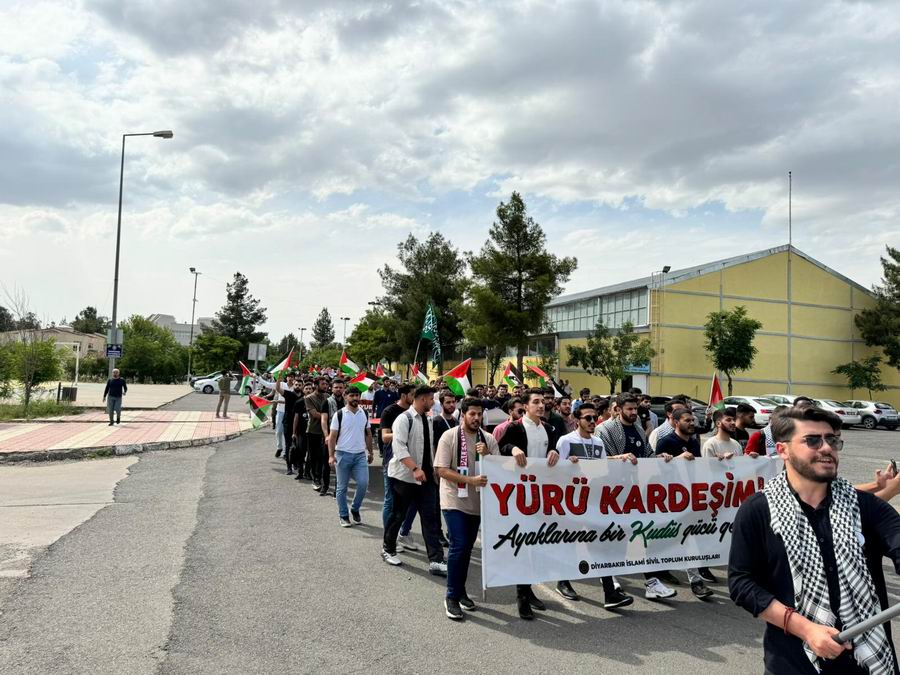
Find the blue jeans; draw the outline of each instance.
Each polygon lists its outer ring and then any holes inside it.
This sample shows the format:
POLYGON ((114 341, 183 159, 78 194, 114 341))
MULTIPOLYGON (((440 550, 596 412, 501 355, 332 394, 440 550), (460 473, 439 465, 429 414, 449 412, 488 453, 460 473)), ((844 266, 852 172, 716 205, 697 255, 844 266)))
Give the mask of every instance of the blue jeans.
POLYGON ((383 464, 383 471, 384 494, 383 505, 383 529, 387 529, 388 521, 389 521, 393 504, 393 493, 389 481, 387 464, 383 464))
POLYGON ((447 558, 447 588, 446 597, 457 600, 466 595, 466 583, 472 550, 477 537, 481 519, 479 515, 471 515, 455 509, 444 509, 443 514, 450 536, 450 545, 447 558))
POLYGON ((366 493, 368 485, 369 471, 366 452, 355 453, 336 451, 336 468, 337 478, 336 497, 340 518, 349 518, 346 496, 351 475, 356 484, 356 489, 352 506, 352 511, 359 511, 366 493))

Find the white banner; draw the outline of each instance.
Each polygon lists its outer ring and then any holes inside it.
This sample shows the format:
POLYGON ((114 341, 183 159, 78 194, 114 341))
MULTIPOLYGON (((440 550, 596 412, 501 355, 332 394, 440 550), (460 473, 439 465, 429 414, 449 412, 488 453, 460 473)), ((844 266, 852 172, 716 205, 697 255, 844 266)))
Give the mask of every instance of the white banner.
POLYGON ((561 461, 549 468, 544 460, 529 459, 527 468, 517 467, 511 457, 483 457, 480 470, 488 477, 488 486, 481 489, 483 588, 532 583, 727 564, 733 520, 738 506, 783 469, 781 459, 740 457, 727 460, 700 458, 690 461, 675 459, 668 463, 660 459, 641 459, 636 466, 619 460, 561 461))

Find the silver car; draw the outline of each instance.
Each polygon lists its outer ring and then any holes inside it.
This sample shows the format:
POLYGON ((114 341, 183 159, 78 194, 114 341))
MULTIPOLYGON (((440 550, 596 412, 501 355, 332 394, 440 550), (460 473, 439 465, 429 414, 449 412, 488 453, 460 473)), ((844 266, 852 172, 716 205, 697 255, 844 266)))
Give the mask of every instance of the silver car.
POLYGON ((888 429, 895 430, 900 426, 900 416, 897 411, 889 403, 861 400, 851 400, 843 403, 842 405, 852 408, 859 412, 862 426, 868 429, 874 429, 878 426, 883 426, 888 429))
POLYGON ((859 411, 854 408, 833 400, 822 399, 818 399, 813 401, 816 406, 834 413, 840 417, 843 428, 848 428, 852 426, 861 424, 862 417, 859 411))
POLYGON ((736 406, 740 404, 747 404, 754 408, 755 412, 754 417, 754 425, 761 428, 768 424, 771 415, 774 410, 779 404, 772 400, 762 397, 736 396, 730 396, 723 399, 725 406, 736 406))

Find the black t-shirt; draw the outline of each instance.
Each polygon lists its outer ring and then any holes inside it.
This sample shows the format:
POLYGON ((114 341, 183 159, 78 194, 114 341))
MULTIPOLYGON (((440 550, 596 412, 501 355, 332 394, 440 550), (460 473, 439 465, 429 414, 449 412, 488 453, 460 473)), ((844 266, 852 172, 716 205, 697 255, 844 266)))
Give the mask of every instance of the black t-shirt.
POLYGON ((634 425, 627 425, 623 424, 622 428, 624 432, 626 440, 626 445, 625 452, 634 454, 636 456, 641 457, 645 455, 644 441, 642 439, 640 434, 634 425))
POLYGON ((656 448, 656 454, 668 454, 674 456, 680 455, 686 451, 691 452, 695 457, 699 457, 701 453, 701 448, 699 440, 696 436, 691 436, 686 442, 675 433, 671 433, 658 441, 656 448))
POLYGON ((294 407, 302 395, 295 392, 291 389, 284 387, 281 393, 284 399, 284 415, 283 417, 284 423, 292 427, 293 425, 293 415, 294 407))
MULTIPOLYGON (((297 427, 301 433, 306 429, 307 429, 309 416, 306 410, 306 403, 304 397, 300 396, 294 405, 293 412, 293 417, 296 419, 299 415, 300 419, 297 427)), ((293 421, 291 427, 293 430, 293 421)))
POLYGON ((423 430, 423 440, 424 438, 422 469, 425 474, 427 482, 433 480, 432 447, 431 438, 433 434, 430 421, 426 416, 421 417, 423 430))
POLYGON ((740 443, 742 450, 744 450, 749 440, 749 433, 744 429, 739 428, 735 427, 735 431, 732 435, 732 438, 740 443))
MULTIPOLYGON (((390 430, 396 418, 409 408, 402 408, 399 404, 395 403, 386 408, 380 418, 379 427, 379 435, 384 430, 390 430)), ((392 456, 392 445, 386 442, 384 445, 383 466, 387 466, 392 456)))
POLYGON ((650 410, 638 406, 637 414, 642 423, 643 428, 644 426, 645 428, 650 419, 650 410))
POLYGON ((448 430, 458 426, 458 421, 454 418, 448 420, 442 415, 435 415, 432 420, 432 447, 436 448, 438 442, 443 434, 448 430))

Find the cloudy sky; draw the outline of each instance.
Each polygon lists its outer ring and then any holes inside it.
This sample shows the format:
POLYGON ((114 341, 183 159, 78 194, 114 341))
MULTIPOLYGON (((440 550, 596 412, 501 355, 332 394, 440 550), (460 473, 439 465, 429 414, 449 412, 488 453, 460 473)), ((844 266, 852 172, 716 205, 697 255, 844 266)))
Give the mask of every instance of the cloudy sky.
POLYGON ((794 172, 794 239, 796 246, 868 287, 880 278, 879 256, 885 244, 900 245, 900 9, 893 3, 798 1, 597 2, 520 0, 369 3, 333 0, 101 0, 0 2, 0 283, 26 291, 37 314, 58 321, 91 304, 110 314, 121 133, 173 129, 175 139, 133 138, 127 144, 119 314, 166 312, 186 321, 190 315, 193 265, 200 270, 198 315, 212 314, 224 301, 225 283, 239 269, 268 310, 271 338, 310 324, 321 307, 356 320, 381 291, 377 271, 406 235, 442 231, 463 250, 481 247, 498 201, 519 190, 557 253, 578 256, 579 268, 566 289, 573 292, 648 274, 666 264, 679 268, 787 242, 787 171, 794 172))

